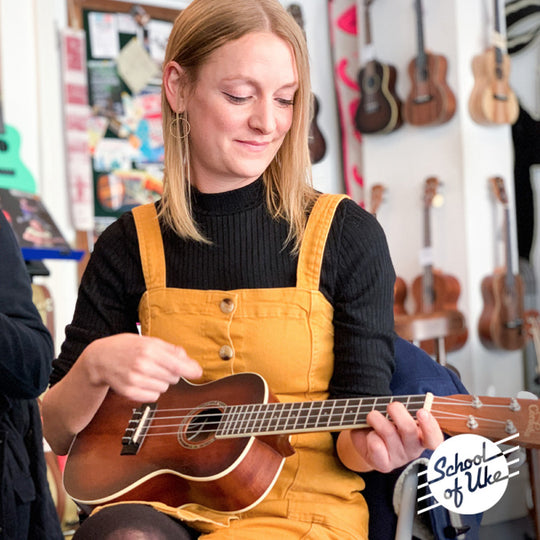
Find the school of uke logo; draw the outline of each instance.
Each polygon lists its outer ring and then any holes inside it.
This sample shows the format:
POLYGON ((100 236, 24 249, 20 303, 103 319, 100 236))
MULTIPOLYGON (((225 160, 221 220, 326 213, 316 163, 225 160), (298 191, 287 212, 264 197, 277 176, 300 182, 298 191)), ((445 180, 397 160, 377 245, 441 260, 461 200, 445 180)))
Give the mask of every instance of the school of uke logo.
POLYGON ((424 483, 420 482, 418 488, 427 487, 429 493, 418 498, 418 502, 433 496, 436 503, 421 509, 418 513, 424 512, 441 505, 450 511, 461 514, 475 514, 480 513, 494 506, 502 497, 507 487, 509 479, 519 474, 519 470, 511 473, 508 466, 518 462, 519 457, 507 462, 506 456, 519 449, 519 445, 501 449, 498 445, 506 445, 519 434, 516 434, 496 442, 475 434, 460 434, 445 440, 433 453, 429 460, 427 470, 418 474, 422 481, 427 476, 424 483))

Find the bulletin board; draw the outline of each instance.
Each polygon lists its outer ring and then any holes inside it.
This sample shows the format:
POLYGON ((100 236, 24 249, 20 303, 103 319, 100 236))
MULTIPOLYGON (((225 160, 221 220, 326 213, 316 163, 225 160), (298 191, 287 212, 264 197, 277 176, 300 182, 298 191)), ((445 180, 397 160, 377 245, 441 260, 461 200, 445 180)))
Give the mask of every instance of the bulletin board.
POLYGON ((71 27, 84 29, 86 37, 86 64, 89 108, 88 139, 90 149, 94 200, 95 235, 97 235, 124 212, 138 205, 157 200, 162 194, 163 162, 163 141, 161 125, 161 68, 167 42, 174 20, 181 11, 161 7, 110 0, 70 0, 68 12, 71 27))

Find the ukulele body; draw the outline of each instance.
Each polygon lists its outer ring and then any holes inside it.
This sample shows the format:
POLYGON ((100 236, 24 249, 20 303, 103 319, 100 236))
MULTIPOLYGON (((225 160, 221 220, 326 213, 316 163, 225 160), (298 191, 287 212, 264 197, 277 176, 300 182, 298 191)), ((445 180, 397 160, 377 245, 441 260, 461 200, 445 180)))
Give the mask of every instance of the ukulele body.
MULTIPOLYGON (((431 306, 424 303, 424 296, 423 292, 424 288, 424 276, 422 275, 414 279, 411 287, 413 298, 415 302, 415 314, 425 314, 435 312, 448 312, 453 318, 458 311, 457 305, 461 291, 461 287, 459 281, 452 275, 446 274, 439 270, 435 269, 432 272, 433 285, 432 300, 431 306)), ((463 348, 468 338, 468 330, 463 320, 463 327, 461 331, 452 335, 445 337, 445 351, 450 352, 463 348)), ((429 340, 420 342, 420 347, 429 354, 435 354, 435 344, 433 340, 429 340)))
POLYGON ((426 60, 426 72, 420 76, 416 57, 408 65, 408 73, 412 83, 412 87, 403 107, 403 115, 406 122, 413 125, 421 126, 445 123, 452 118, 456 110, 456 98, 446 82, 447 70, 447 59, 443 56, 425 52, 426 60))
POLYGON ((355 127, 361 133, 369 134, 378 133, 388 133, 399 128, 403 124, 401 112, 402 103, 397 94, 395 88, 397 73, 395 66, 384 64, 372 59, 358 73, 358 83, 361 90, 359 101, 355 116, 355 127))
POLYGON ((312 164, 315 164, 322 160, 326 153, 326 142, 318 125, 318 116, 320 107, 318 99, 313 93, 313 117, 310 126, 308 141, 309 146, 310 158, 312 164))
POLYGON ((407 315, 407 312, 405 308, 405 302, 407 295, 407 287, 405 282, 402 277, 397 276, 395 281, 394 288, 394 316, 399 315, 407 315))
MULTIPOLYGON (((285 457, 294 453, 286 435, 215 439, 212 423, 197 430, 197 415, 203 415, 210 410, 218 415, 225 405, 272 402, 276 401, 262 378, 246 373, 200 385, 192 385, 183 379, 159 397, 157 410, 183 411, 184 419, 175 429, 165 425, 166 435, 146 436, 138 451, 132 455, 121 454, 123 437, 135 409, 140 405, 110 392, 89 425, 76 437, 70 450, 64 473, 64 482, 67 492, 85 510, 102 504, 124 501, 159 501, 173 507, 195 502, 219 511, 241 511, 249 508, 266 495, 281 470, 285 457)), ((164 421, 174 424, 174 419, 164 421)))
POLYGON ((469 99, 469 111, 472 118, 478 124, 515 124, 519 114, 519 104, 516 95, 509 85, 510 61, 508 54, 503 54, 499 67, 497 62, 495 48, 490 48, 484 54, 475 56, 472 61, 472 67, 475 83, 469 99))
POLYGON ((0 134, 0 188, 15 189, 22 191, 34 193, 36 190, 36 185, 34 179, 29 171, 20 158, 20 145, 21 141, 20 136, 17 130, 11 126, 4 124, 4 132, 0 134))
POLYGON ((484 305, 478 324, 478 330, 481 343, 488 349, 518 350, 524 348, 526 341, 526 333, 524 329, 524 313, 523 308, 524 288, 522 279, 520 275, 513 275, 513 284, 511 288, 506 285, 506 272, 497 272, 493 275, 485 277, 482 281, 481 289, 484 305))

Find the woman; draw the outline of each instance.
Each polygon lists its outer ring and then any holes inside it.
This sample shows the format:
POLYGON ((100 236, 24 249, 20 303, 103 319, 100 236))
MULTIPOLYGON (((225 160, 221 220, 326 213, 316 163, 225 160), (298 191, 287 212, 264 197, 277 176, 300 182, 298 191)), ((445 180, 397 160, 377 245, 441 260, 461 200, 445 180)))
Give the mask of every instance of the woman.
MULTIPOLYGON (((335 397, 388 394, 393 364, 392 296, 394 273, 383 233, 373 217, 345 197, 321 197, 310 185, 308 138, 311 92, 307 50, 302 31, 277 0, 194 0, 177 18, 169 40, 163 74, 163 128, 165 139, 165 179, 163 199, 156 205, 146 205, 124 215, 100 236, 83 278, 74 317, 53 373, 44 411, 46 435, 55 452, 66 453, 74 435, 86 427, 102 403, 108 390, 139 402, 153 402, 182 376, 200 384, 244 371, 260 373, 280 401, 308 401, 335 397), (141 321, 142 337, 137 335, 136 322, 141 321)), ((294 450, 265 499, 242 513, 221 513, 193 504, 176 507, 156 504, 160 518, 141 518, 157 531, 161 526, 185 527, 186 535, 204 533, 206 538, 285 538, 349 539, 367 538, 367 510, 361 494, 363 480, 349 469, 389 471, 418 456, 425 447, 434 447, 443 439, 439 427, 427 410, 418 413, 418 425, 399 403, 389 406, 392 423, 377 411, 369 414, 370 431, 343 431, 337 441, 337 453, 330 433, 295 435, 292 439, 294 450)), ((130 531, 149 530, 131 520, 144 512, 139 505, 119 505, 98 511, 81 526, 78 537, 129 538, 130 531)), ((159 538, 180 537, 178 532, 163 532, 159 538)))

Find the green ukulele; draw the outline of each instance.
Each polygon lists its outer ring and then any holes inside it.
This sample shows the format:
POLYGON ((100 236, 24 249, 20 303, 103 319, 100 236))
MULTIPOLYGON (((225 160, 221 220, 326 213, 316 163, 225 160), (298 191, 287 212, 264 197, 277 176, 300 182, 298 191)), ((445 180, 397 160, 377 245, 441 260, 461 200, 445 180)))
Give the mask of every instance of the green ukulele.
POLYGON ((20 136, 16 129, 11 126, 3 124, 1 98, 0 98, 0 188, 16 189, 22 191, 35 193, 36 189, 35 181, 30 172, 21 160, 19 155, 20 141, 20 136))
MULTIPOLYGON (((36 192, 36 184, 30 172, 21 160, 19 155, 20 141, 20 136, 17 130, 11 126, 4 124, 2 110, 3 106, 2 101, 2 85, 0 79, 0 188, 13 189, 34 193, 36 192)), ((1 76, 1 64, 0 66, 0 78, 1 76)))

